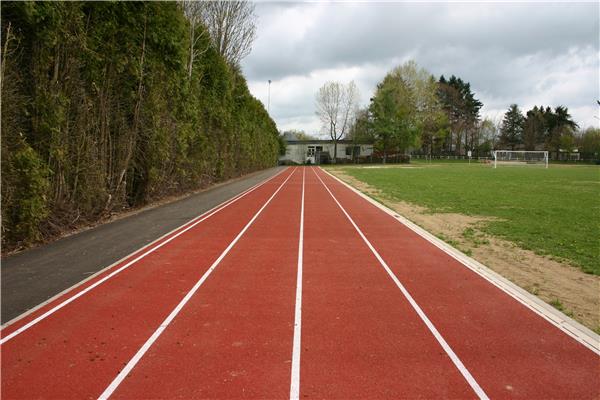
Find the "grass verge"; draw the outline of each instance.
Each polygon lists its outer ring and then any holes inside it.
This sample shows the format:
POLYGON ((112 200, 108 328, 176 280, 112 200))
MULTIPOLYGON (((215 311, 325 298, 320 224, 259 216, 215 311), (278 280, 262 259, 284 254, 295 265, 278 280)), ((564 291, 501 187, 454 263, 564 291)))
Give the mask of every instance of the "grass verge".
MULTIPOLYGON (((600 275, 600 168, 593 166, 552 166, 547 169, 536 167, 505 167, 494 169, 487 165, 454 163, 434 164, 412 163, 412 168, 389 166, 380 168, 358 167, 343 167, 343 172, 377 189, 388 199, 404 201, 424 207, 431 213, 454 213, 491 218, 481 228, 484 232, 510 241, 525 249, 562 260, 567 260, 589 274, 600 275)), ((470 237, 473 232, 467 231, 463 234, 470 237)))

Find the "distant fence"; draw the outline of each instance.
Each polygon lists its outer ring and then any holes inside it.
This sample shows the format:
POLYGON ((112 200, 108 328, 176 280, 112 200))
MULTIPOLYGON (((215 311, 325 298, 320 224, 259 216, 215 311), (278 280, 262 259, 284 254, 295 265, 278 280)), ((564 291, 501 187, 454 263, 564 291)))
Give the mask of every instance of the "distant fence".
MULTIPOLYGON (((411 160, 427 161, 434 162, 436 161, 441 162, 445 161, 468 162, 485 163, 485 164, 493 162, 493 156, 485 156, 469 157, 465 155, 433 155, 433 156, 417 154, 408 155, 394 154, 386 157, 386 164, 391 164, 410 163, 411 160)), ((340 165, 357 164, 383 164, 382 157, 374 155, 368 156, 358 157, 354 159, 338 158, 336 164, 340 165)), ((600 160, 586 158, 577 160, 561 160, 549 159, 550 164, 575 164, 600 165, 600 160)), ((280 165, 296 165, 293 161, 280 161, 280 165)), ((321 164, 333 164, 332 160, 321 164)))
MULTIPOLYGON (((470 157, 463 155, 436 155, 432 156, 426 155, 416 155, 414 154, 409 157, 415 160, 432 160, 430 161, 439 160, 447 160, 464 161, 468 161, 470 157)), ((587 158, 564 160, 558 160, 550 158, 549 161, 550 163, 559 164, 600 164, 600 160, 591 158, 587 158)), ((493 161, 493 156, 485 156, 487 157, 480 156, 476 157, 474 156, 470 158, 472 162, 473 161, 485 163, 493 161)))
POLYGON ((470 157, 462 155, 432 155, 434 156, 426 155, 411 155, 411 159, 424 160, 459 160, 468 161, 469 159, 472 161, 481 161, 483 162, 493 160, 493 157, 489 156, 485 157, 476 156, 478 157, 470 157))

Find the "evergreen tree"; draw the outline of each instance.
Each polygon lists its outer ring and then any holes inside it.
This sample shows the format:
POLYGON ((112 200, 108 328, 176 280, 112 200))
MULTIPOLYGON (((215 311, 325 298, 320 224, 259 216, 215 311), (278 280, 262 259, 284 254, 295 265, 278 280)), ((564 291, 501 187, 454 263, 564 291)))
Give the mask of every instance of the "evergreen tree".
POLYGON ((438 82, 438 96, 450 124, 450 133, 447 137, 447 151, 451 151, 454 147, 454 154, 462 154, 463 145, 472 149, 476 147, 473 139, 477 129, 477 124, 480 118, 479 112, 483 105, 479 100, 475 98, 475 94, 471 91, 470 84, 453 75, 448 80, 442 75, 438 82))
POLYGON ((513 151, 517 145, 523 143, 523 130, 525 119, 520 110, 516 104, 512 104, 504 116, 500 130, 500 140, 501 146, 509 147, 513 151))
POLYGON ((523 131, 523 142, 526 150, 536 150, 537 147, 544 144, 546 126, 543 107, 539 108, 535 106, 532 110, 527 111, 523 131))
POLYGON ((560 150, 564 145, 568 144, 568 147, 572 147, 574 131, 578 126, 573 120, 568 111, 568 108, 564 106, 557 106, 553 113, 549 107, 548 107, 546 111, 547 136, 546 143, 547 149, 554 151, 556 159, 559 159, 560 155, 560 150))

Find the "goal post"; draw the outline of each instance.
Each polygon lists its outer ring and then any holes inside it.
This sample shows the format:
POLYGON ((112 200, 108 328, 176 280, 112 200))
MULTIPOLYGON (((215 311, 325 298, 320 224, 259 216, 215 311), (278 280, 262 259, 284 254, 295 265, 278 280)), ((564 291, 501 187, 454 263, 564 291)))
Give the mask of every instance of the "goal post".
POLYGON ((539 151, 507 150, 493 150, 494 161, 493 165, 495 169, 499 165, 539 165, 548 168, 548 151, 539 151))

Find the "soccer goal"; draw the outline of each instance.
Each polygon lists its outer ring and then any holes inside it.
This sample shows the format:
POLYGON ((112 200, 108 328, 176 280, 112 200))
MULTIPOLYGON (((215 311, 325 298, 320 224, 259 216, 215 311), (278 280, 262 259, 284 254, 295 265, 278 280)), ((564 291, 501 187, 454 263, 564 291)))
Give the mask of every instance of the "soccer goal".
POLYGON ((548 168, 548 151, 524 151, 502 150, 497 150, 493 152, 494 160, 494 169, 499 165, 536 165, 548 168))

